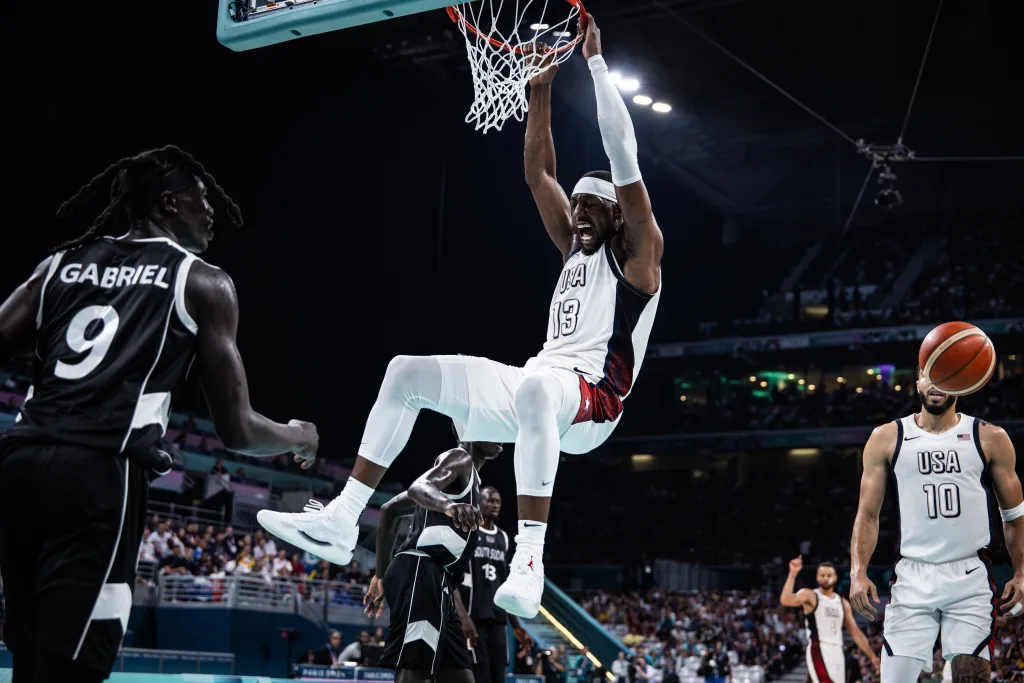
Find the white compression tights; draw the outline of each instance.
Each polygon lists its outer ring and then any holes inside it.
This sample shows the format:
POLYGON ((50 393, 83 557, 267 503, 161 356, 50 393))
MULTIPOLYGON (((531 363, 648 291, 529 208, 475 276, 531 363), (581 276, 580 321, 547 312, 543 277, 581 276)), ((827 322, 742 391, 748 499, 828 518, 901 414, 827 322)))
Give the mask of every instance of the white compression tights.
MULTIPOLYGON (((442 380, 441 360, 436 357, 397 356, 389 364, 376 401, 367 420, 359 452, 360 456, 380 466, 389 467, 406 445, 420 410, 429 409, 447 416, 458 422, 465 423, 469 420, 469 407, 464 399, 442 400, 442 380)), ((524 377, 514 397, 514 409, 519 428, 515 458, 515 469, 518 494, 543 497, 551 497, 559 456, 559 436, 557 422, 557 405, 563 391, 558 381, 550 376, 540 374, 524 377)), ((472 370, 461 365, 453 365, 447 375, 448 381, 474 381, 466 374, 472 370)), ((446 391, 449 396, 467 397, 468 390, 446 391)))
POLYGON ((883 650, 881 660, 881 683, 906 683, 910 681, 916 681, 921 673, 924 662, 915 658, 900 656, 890 656, 883 650))

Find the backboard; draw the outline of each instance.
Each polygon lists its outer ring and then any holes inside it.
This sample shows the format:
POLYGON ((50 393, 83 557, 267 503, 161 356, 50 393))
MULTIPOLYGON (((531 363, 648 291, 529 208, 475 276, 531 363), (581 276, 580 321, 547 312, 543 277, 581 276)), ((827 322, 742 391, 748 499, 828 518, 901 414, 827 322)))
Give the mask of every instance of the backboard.
POLYGON ((237 52, 271 45, 298 38, 442 8, 449 4, 452 0, 218 0, 218 15, 217 38, 225 46, 237 52))

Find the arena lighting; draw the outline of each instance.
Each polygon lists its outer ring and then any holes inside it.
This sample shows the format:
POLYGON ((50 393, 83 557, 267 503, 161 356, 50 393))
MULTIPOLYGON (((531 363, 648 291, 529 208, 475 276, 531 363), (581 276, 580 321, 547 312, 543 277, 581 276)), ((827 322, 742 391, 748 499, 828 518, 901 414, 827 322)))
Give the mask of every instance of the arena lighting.
POLYGON ((687 399, 688 398, 684 395, 681 395, 679 400, 684 403, 687 399))
POLYGON ((671 111, 672 107, 666 103, 658 102, 653 105, 652 109, 656 112, 661 113, 667 113, 671 111))
POLYGON ((762 388, 767 387, 768 384, 767 381, 762 381, 761 380, 760 385, 762 388))
POLYGON ((635 464, 645 463, 649 463, 654 461, 654 455, 650 454, 633 454, 632 457, 632 462, 635 466, 635 464))
POLYGON ((549 24, 543 23, 535 23, 530 25, 530 29, 535 31, 540 30, 545 30, 550 28, 549 24))
MULTIPOLYGON (((558 621, 554 618, 548 610, 541 606, 539 611, 566 639, 570 641, 577 650, 585 650, 584 644, 580 641, 558 621)), ((587 651, 587 656, 598 669, 602 667, 601 662, 596 658, 592 652, 587 651)))
POLYGON ((802 378, 798 380, 798 385, 802 385, 801 386, 805 384, 805 380, 802 378))
POLYGON ((844 377, 840 376, 836 378, 838 383, 843 383, 846 381, 844 377))
POLYGON ((791 373, 790 372, 787 376, 788 379, 791 380, 795 379, 795 374, 791 373))
POLYGON ((619 82, 618 87, 625 92, 634 92, 639 89, 640 85, 639 81, 630 77, 629 79, 624 79, 619 82))
POLYGON ((650 105, 654 101, 649 96, 643 95, 636 95, 633 99, 634 103, 642 106, 646 106, 650 105))
POLYGON ((816 389, 816 385, 812 384, 811 384, 809 385, 808 386, 808 390, 813 391, 816 389))
POLYGON ((900 392, 902 389, 901 385, 896 385, 892 388, 897 392, 900 392))
POLYGON ((882 380, 882 376, 881 374, 877 374, 876 376, 875 374, 875 379, 878 380, 882 380))
POLYGON ((751 381, 752 383, 757 381, 757 378, 754 376, 750 376, 749 379, 750 383, 751 381))
POLYGON ((863 392, 863 388, 861 387, 856 387, 856 388, 855 392, 859 394, 863 392))
POLYGON ((612 84, 616 85, 622 81, 622 74, 616 71, 609 72, 609 78, 612 84))
POLYGON ((794 456, 816 456, 820 454, 820 449, 816 448, 794 448, 789 450, 789 455, 794 456))
POLYGON ((867 369, 867 374, 870 375, 874 375, 876 370, 868 368, 870 369, 867 369))
POLYGON ((555 32, 552 34, 556 37, 569 37, 572 35, 571 32, 567 31, 558 31, 560 32, 555 32))

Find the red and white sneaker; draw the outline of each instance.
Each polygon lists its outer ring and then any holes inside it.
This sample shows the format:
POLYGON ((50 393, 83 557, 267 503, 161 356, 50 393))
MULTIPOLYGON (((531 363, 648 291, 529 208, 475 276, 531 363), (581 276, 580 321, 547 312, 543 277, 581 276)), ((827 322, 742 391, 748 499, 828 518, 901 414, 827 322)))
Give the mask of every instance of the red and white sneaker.
POLYGON ((542 559, 540 553, 519 545, 510 564, 510 573, 508 578, 497 590, 494 597, 494 604, 511 614, 524 618, 533 618, 539 613, 544 587, 544 573, 542 559))

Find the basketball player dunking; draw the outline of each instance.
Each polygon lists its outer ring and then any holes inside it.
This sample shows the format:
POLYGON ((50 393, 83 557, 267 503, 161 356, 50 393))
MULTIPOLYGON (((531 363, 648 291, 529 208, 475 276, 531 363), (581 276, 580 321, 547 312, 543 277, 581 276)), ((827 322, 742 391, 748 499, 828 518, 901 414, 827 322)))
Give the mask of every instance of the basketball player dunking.
POLYGON ((583 454, 601 445, 616 427, 644 356, 660 295, 663 242, 637 162, 637 143, 629 114, 601 55, 600 31, 590 16, 583 48, 595 85, 600 129, 612 174, 592 173, 581 179, 569 198, 556 180, 550 116, 553 67, 533 80, 525 153, 526 176, 546 228, 564 263, 547 315, 548 331, 543 350, 521 368, 468 356, 396 357, 390 364, 368 419, 352 474, 340 496, 322 510, 291 514, 262 510, 257 518, 265 528, 292 544, 338 564, 349 563, 358 535, 357 521, 379 481, 406 444, 420 409, 431 409, 453 418, 464 441, 516 442, 515 465, 520 523, 509 578, 495 593, 495 603, 510 613, 529 618, 538 614, 543 588, 543 546, 560 451, 583 454))
POLYGON ((922 406, 920 412, 876 428, 865 446, 859 507, 854 527, 851 552, 851 603, 859 611, 873 620, 878 599, 876 586, 867 578, 867 567, 878 540, 879 516, 885 493, 887 474, 892 473, 897 496, 900 524, 900 558, 893 572, 890 601, 884 612, 881 683, 904 683, 917 680, 921 671, 931 671, 933 647, 940 632, 943 657, 952 661, 953 680, 959 683, 989 682, 995 617, 999 613, 1019 615, 1024 595, 1024 499, 1015 468, 1015 451, 1005 430, 956 411, 956 397, 942 393, 921 375, 916 385, 922 406), (990 544, 989 495, 993 488, 1000 506, 1005 537, 1015 572, 1005 588, 1001 607, 984 549, 990 544))
POLYGON ((802 607, 809 637, 806 655, 808 668, 812 683, 847 683, 846 664, 842 630, 846 628, 857 647, 867 655, 877 672, 879 661, 864 633, 857 626, 849 602, 834 591, 838 576, 833 564, 827 562, 820 564, 816 573, 817 589, 812 590, 804 588, 794 592, 795 582, 803 567, 802 556, 789 562, 789 574, 781 593, 781 604, 786 607, 802 607))
POLYGON ((7 604, 6 643, 12 652, 15 683, 100 682, 110 674, 128 622, 150 476, 170 470, 170 456, 158 447, 168 424, 171 390, 194 359, 220 439, 231 449, 254 457, 292 451, 307 465, 312 464, 319 443, 315 426, 305 422, 276 424, 251 408, 246 375, 235 343, 239 309, 231 278, 194 255, 205 251, 212 236, 213 212, 206 195, 225 205, 231 222, 241 226, 241 212, 197 161, 178 147, 169 146, 118 161, 88 183, 61 207, 58 216, 70 215, 101 189, 110 192, 110 203, 84 235, 58 247, 0 307, 0 364, 33 347, 33 382, 16 423, 0 443, 0 561, 7 604), (119 238, 104 237, 104 232, 124 225, 129 229, 119 238))
POLYGON ((507 625, 511 623, 518 642, 526 642, 528 636, 515 615, 509 615, 494 603, 494 593, 508 576, 509 542, 507 534, 495 524, 501 512, 502 498, 494 486, 485 486, 480 493, 480 507, 482 523, 476 532, 476 547, 456 595, 455 606, 462 623, 463 633, 470 642, 475 683, 504 683, 508 662, 507 625))
POLYGON ((458 585, 475 549, 476 531, 482 522, 480 511, 479 471, 486 462, 499 456, 503 448, 497 443, 463 443, 437 458, 433 467, 403 492, 382 506, 377 533, 376 571, 364 600, 366 615, 379 617, 385 605, 390 606, 390 629, 379 665, 396 670, 396 683, 424 683, 430 679, 445 683, 473 683, 472 662, 454 603, 458 585), (410 514, 414 515, 408 537, 392 560, 399 519, 410 514))

